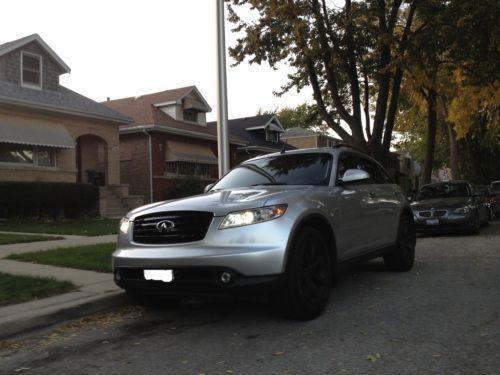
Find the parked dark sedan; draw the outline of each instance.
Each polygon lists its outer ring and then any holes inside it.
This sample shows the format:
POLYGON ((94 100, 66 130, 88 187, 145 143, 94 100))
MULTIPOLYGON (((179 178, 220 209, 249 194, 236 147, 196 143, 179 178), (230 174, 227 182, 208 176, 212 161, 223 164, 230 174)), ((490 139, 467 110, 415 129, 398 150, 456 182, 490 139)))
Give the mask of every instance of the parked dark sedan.
POLYGON ((411 206, 413 211, 417 232, 424 232, 440 230, 455 230, 477 234, 481 224, 488 224, 488 212, 479 195, 475 191, 472 185, 466 181, 450 181, 446 182, 435 183, 422 186, 417 195, 416 200, 411 206))

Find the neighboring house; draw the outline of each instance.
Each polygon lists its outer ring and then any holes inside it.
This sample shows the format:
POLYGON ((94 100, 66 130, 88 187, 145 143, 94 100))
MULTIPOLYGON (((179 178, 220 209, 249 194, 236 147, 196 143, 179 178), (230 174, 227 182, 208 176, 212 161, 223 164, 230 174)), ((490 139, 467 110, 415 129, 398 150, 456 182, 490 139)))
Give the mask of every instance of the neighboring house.
POLYGON ((398 179, 398 184, 402 187, 404 191, 409 192, 414 191, 419 189, 419 177, 421 172, 421 168, 420 164, 412 159, 410 154, 406 151, 402 150, 392 151, 391 154, 397 157, 399 162, 399 166, 397 175, 398 179))
POLYGON ((318 132, 308 129, 297 127, 286 129, 284 133, 281 138, 283 140, 289 144, 297 148, 304 148, 327 147, 331 147, 336 144, 342 143, 342 140, 333 137, 329 135, 318 132))
MULTIPOLYGON (((246 143, 236 149, 236 164, 253 157, 271 153, 283 150, 295 149, 296 147, 291 146, 282 141, 282 135, 284 131, 283 127, 276 115, 255 115, 257 116, 234 119, 229 120, 229 134, 242 140, 246 143)), ((212 131, 216 131, 216 122, 211 122, 207 124, 212 131)))
MULTIPOLYGON (((174 186, 186 177, 193 176, 210 183, 218 178, 217 137, 216 128, 207 126, 206 114, 212 110, 195 85, 141 96, 106 101, 103 104, 112 109, 128 115, 134 120, 132 124, 120 127, 120 161, 122 182, 129 184, 131 193, 144 195, 147 202, 166 200, 174 186)), ((234 137, 230 137, 231 166, 235 164, 235 154, 237 146, 244 146, 245 142, 234 137)))
MULTIPOLYGON (((70 72, 70 68, 42 39, 37 33, 23 38, 0 45, 0 181, 90 182, 108 187, 114 187, 120 185, 119 160, 119 125, 129 124, 132 119, 60 85, 58 76, 70 72)), ((122 195, 127 195, 126 190, 121 187, 122 195)), ((105 208, 107 202, 102 201, 101 208, 105 208)))

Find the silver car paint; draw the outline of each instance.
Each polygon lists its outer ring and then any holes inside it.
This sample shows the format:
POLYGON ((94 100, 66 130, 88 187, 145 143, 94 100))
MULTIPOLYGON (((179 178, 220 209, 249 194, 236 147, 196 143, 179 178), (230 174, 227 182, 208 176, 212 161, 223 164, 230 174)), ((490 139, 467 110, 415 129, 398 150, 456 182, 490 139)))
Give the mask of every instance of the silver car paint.
MULTIPOLYGON (((157 212, 185 210, 214 212, 214 218, 204 239, 196 242, 168 245, 134 244, 130 228, 127 234, 119 234, 117 250, 113 254, 113 267, 172 268, 183 266, 215 266, 231 268, 246 276, 259 276, 279 274, 285 272, 286 256, 293 236, 301 221, 311 215, 318 215, 328 222, 335 236, 336 243, 331 246, 337 250, 337 256, 340 261, 374 249, 395 244, 400 213, 407 204, 400 190, 396 185, 351 185, 347 188, 335 186, 336 170, 338 154, 330 149, 323 149, 333 155, 333 167, 330 180, 330 186, 274 186, 242 188, 227 190, 215 191, 189 198, 149 205, 130 212, 127 216, 132 222, 138 216, 157 212), (280 218, 256 224, 234 228, 219 229, 219 225, 228 213, 236 211, 267 206, 277 204, 288 204, 286 213, 280 218)), ((311 150, 301 150, 296 152, 311 152, 311 150)))

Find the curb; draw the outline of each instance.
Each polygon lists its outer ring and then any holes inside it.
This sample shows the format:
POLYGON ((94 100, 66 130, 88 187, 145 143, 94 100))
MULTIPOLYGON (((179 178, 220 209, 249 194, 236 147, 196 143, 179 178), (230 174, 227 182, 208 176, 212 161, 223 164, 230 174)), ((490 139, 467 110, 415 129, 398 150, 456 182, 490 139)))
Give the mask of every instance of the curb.
MULTIPOLYGON (((115 291, 97 295, 86 295, 80 298, 69 298, 69 301, 64 302, 40 308, 35 307, 31 310, 25 309, 20 313, 8 316, 4 318, 0 318, 0 340, 7 339, 27 332, 45 328, 70 320, 79 318, 83 316, 99 312, 119 306, 123 304, 127 301, 127 295, 122 291, 115 291)), ((68 293, 59 297, 71 296, 74 297, 74 293, 68 293)), ((13 308, 18 307, 14 304, 13 308)), ((34 302, 26 302, 29 304, 34 302)))

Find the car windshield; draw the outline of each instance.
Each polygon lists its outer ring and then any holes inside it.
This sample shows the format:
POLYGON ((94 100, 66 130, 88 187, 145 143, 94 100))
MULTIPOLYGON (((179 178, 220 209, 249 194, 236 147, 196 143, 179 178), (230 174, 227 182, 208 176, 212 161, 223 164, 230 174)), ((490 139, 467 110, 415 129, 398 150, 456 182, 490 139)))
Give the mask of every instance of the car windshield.
POLYGON ((442 184, 430 185, 422 187, 417 196, 417 200, 446 198, 467 197, 471 195, 468 189, 466 184, 452 184, 444 183, 442 184))
POLYGON ((245 163, 232 170, 219 181, 211 190, 228 189, 242 187, 269 185, 328 185, 332 163, 332 155, 328 153, 301 153, 299 154, 287 154, 264 158, 245 163))

